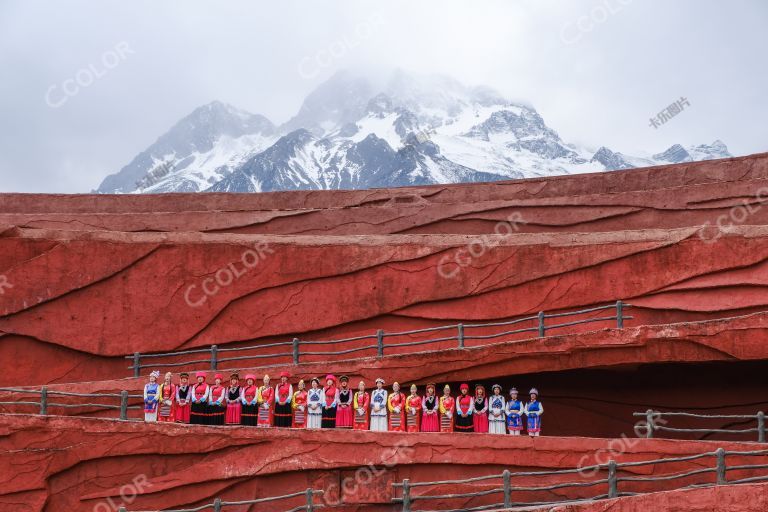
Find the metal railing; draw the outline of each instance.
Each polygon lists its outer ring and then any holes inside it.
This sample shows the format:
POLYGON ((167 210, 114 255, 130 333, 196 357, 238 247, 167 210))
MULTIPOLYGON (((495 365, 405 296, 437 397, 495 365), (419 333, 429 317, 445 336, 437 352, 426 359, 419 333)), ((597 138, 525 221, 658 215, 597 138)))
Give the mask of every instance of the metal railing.
POLYGON ((535 315, 504 322, 469 324, 461 323, 429 328, 397 332, 385 332, 381 328, 374 334, 324 341, 308 341, 294 338, 289 342, 280 342, 236 348, 220 348, 216 345, 205 348, 163 353, 142 354, 138 352, 124 358, 133 360, 133 364, 127 368, 134 370, 134 377, 139 377, 143 368, 162 366, 167 367, 186 366, 196 364, 209 364, 212 371, 218 370, 218 363, 283 357, 290 358, 293 364, 299 364, 301 355, 308 356, 335 356, 375 350, 377 357, 384 357, 385 348, 394 349, 451 341, 457 341, 457 348, 463 349, 467 340, 487 340, 509 335, 530 332, 540 338, 546 336, 547 331, 588 323, 616 321, 616 327, 620 329, 624 327, 624 321, 634 317, 624 315, 624 309, 632 306, 621 301, 612 304, 570 312, 548 314, 542 311, 535 315), (375 344, 334 351, 300 351, 301 346, 344 344, 364 340, 375 340, 375 344), (456 331, 452 335, 423 340, 386 344, 384 340, 394 338, 441 331, 456 331), (468 335, 465 331, 471 329, 511 326, 531 321, 535 322, 534 326, 483 335, 468 335), (545 320, 586 314, 606 310, 616 310, 613 315, 590 318, 547 325, 545 320), (150 365, 141 363, 148 359, 183 356, 191 354, 207 354, 206 359, 194 359, 180 362, 160 363, 150 365), (291 347, 290 351, 221 358, 222 353, 269 349, 276 347, 291 347))
POLYGON ((35 406, 39 407, 39 415, 48 415, 48 407, 77 408, 99 408, 111 410, 120 409, 120 420, 128 420, 128 409, 142 409, 142 406, 129 406, 129 398, 143 398, 143 395, 130 395, 128 391, 124 390, 118 394, 114 393, 80 393, 56 391, 52 391, 44 386, 39 390, 35 390, 15 388, 0 388, 0 392, 39 395, 40 401, 0 401, 0 405, 18 405, 35 406), (120 405, 101 404, 93 403, 74 403, 76 404, 50 402, 48 397, 67 396, 82 398, 120 398, 120 405))
MULTIPOLYGON (((314 503, 314 497, 324 495, 324 490, 316 490, 309 488, 304 491, 294 493, 280 496, 264 498, 252 500, 229 502, 216 498, 212 503, 189 509, 176 509, 172 510, 164 509, 162 512, 197 512, 210 509, 216 512, 221 512, 225 507, 232 506, 254 505, 259 504, 304 496, 306 499, 306 504, 289 509, 287 512, 297 512, 301 511, 312 512, 317 509, 324 508, 324 504, 314 503)), ((117 512, 129 512, 126 508, 121 506, 117 512)), ((160 512, 162 511, 141 511, 144 512, 160 512)))
POLYGON ((645 417, 647 425, 646 428, 646 438, 654 438, 654 431, 662 431, 682 433, 694 433, 713 434, 717 433, 736 434, 758 433, 758 443, 766 443, 766 429, 765 414, 762 410, 753 415, 707 415, 683 412, 664 412, 654 411, 650 409, 643 413, 639 412, 633 412, 633 417, 645 417), (722 419, 745 420, 755 420, 757 424, 756 428, 738 429, 696 428, 676 428, 658 424, 657 420, 666 417, 682 417, 702 419, 722 419))
POLYGON ((619 482, 643 482, 670 481, 710 473, 716 474, 715 483, 698 483, 675 488, 680 489, 768 481, 768 470, 765 475, 727 480, 727 471, 735 471, 768 469, 768 464, 743 464, 728 466, 726 462, 726 456, 739 456, 743 457, 758 456, 768 457, 768 450, 752 451, 727 451, 719 447, 716 451, 688 456, 633 462, 618 462, 611 460, 606 464, 560 470, 521 472, 511 472, 507 470, 500 474, 457 480, 422 482, 411 482, 408 478, 399 483, 393 483, 393 491, 400 488, 403 496, 392 498, 392 503, 402 503, 402 512, 411 512, 411 506, 415 501, 462 499, 469 499, 503 493, 503 502, 456 509, 440 508, 442 512, 464 512, 503 508, 555 505, 569 503, 584 502, 642 494, 634 492, 619 492, 619 482), (606 485, 606 493, 588 498, 562 499, 558 501, 516 502, 512 499, 516 492, 550 491, 571 488, 582 488, 591 487, 597 485, 606 485), (715 467, 704 467, 671 474, 643 476, 619 476, 619 469, 702 459, 710 457, 715 457, 715 467), (593 480, 566 482, 544 486, 512 485, 512 479, 519 477, 533 477, 588 473, 589 472, 607 471, 606 477, 593 480), (501 478, 503 485, 480 491, 451 494, 413 494, 412 489, 431 486, 467 484, 501 478))

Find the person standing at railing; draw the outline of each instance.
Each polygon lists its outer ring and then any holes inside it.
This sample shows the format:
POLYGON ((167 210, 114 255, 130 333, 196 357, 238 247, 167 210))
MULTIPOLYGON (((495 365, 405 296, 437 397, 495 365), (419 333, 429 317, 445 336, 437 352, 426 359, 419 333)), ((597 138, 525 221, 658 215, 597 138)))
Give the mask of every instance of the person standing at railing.
POLYGON ((507 430, 508 428, 510 435, 519 436, 523 428, 522 417, 525 407, 524 403, 518 399, 518 391, 514 386, 510 390, 510 398, 506 404, 507 430))
POLYGON ((420 424, 420 432, 439 432, 440 430, 439 409, 438 400, 435 393, 435 384, 429 382, 426 387, 426 394, 422 400, 422 414, 420 424))
POLYGON ((529 403, 525 405, 525 412, 527 419, 527 431, 530 436, 539 436, 541 431, 541 416, 544 412, 542 403, 538 399, 538 391, 535 387, 530 390, 530 399, 529 403))
POLYGON ((469 386, 467 383, 462 383, 460 387, 460 394, 456 399, 456 404, 455 431, 463 433, 471 433, 474 431, 474 427, 472 415, 474 411, 474 398, 468 394, 469 386))
POLYGON ((401 432, 405 432, 405 395, 400 390, 400 386, 398 382, 393 382, 393 391, 389 394, 387 402, 389 414, 389 431, 401 432))
POLYGON ((387 431, 388 424, 387 421, 387 392, 384 388, 385 382, 383 378, 376 378, 376 389, 372 392, 371 397, 370 431, 387 431))
POLYGON ((222 385, 223 377, 221 373, 216 373, 214 377, 214 384, 210 387, 208 405, 209 425, 224 425, 225 421, 226 405, 225 401, 226 397, 226 387, 222 385))
POLYGON ((239 384, 239 374, 235 372, 230 375, 230 384, 226 392, 226 412, 225 423, 228 425, 240 425, 242 417, 241 388, 239 384))
POLYGON ((422 399, 417 393, 418 389, 416 385, 412 384, 410 388, 410 394, 406 399, 405 409, 406 417, 406 428, 407 432, 420 432, 420 424, 422 408, 422 399))
POLYGON ((293 420, 293 413, 291 404, 293 396, 293 388, 289 381, 290 373, 284 370, 280 374, 280 381, 275 388, 274 427, 291 428, 293 420))
POLYGON ((326 385, 323 390, 323 402, 321 428, 335 428, 336 424, 336 420, 337 408, 339 400, 339 391, 336 385, 336 379, 334 375, 328 374, 325 379, 326 381, 326 385))
POLYGON ((159 386, 158 397, 159 395, 158 421, 163 422, 173 422, 175 413, 175 401, 176 387, 172 382, 172 372, 167 372, 164 378, 164 382, 159 386))
POLYGON ((323 402, 323 390, 320 386, 320 382, 318 378, 312 378, 311 383, 311 388, 309 389, 307 397, 308 403, 307 428, 314 429, 318 429, 322 427, 323 402))
POLYGON ((202 425, 209 424, 208 408, 207 403, 210 387, 206 382, 206 373, 200 371, 195 374, 197 383, 192 386, 191 397, 191 404, 190 423, 202 425))
POLYGON ((450 386, 446 384, 444 387, 444 393, 439 402, 440 422, 440 432, 454 432, 454 426, 455 400, 451 395, 451 391, 450 386))
POLYGON ((241 388, 241 401, 242 405, 241 410, 241 424, 248 426, 257 426, 258 408, 258 388, 255 384, 256 378, 255 374, 247 374, 245 377, 246 385, 241 388))
POLYGON ((257 426, 263 428, 268 428, 273 425, 273 421, 275 397, 274 390, 270 385, 270 379, 269 375, 264 375, 263 380, 263 385, 259 388, 258 397, 258 405, 259 403, 258 413, 257 426))
POLYGON ((303 379, 300 379, 297 385, 298 390, 293 395, 291 401, 291 407, 293 412, 292 425, 293 428, 306 428, 307 412, 307 392, 305 388, 305 383, 303 379))
POLYGON ((150 372, 149 381, 144 387, 143 398, 144 396, 144 413, 146 422, 156 422, 157 420, 159 393, 159 387, 157 383, 160 374, 158 370, 150 372))
POLYGON ((339 392, 339 399, 336 417, 336 428, 342 428, 351 429, 353 426, 353 394, 349 387, 349 379, 346 375, 339 378, 340 387, 339 392))
POLYGON ((499 384, 494 384, 492 387, 492 395, 488 400, 489 415, 488 416, 489 433, 494 434, 506 434, 506 429, 505 425, 506 421, 505 410, 505 399, 501 393, 502 389, 499 384))
POLYGON ((174 418, 177 423, 190 423, 190 407, 192 395, 191 387, 189 384, 189 376, 187 372, 182 372, 180 375, 180 384, 176 388, 175 401, 176 405, 175 407, 174 418))
POLYGON ((358 391, 354 394, 353 403, 354 418, 353 425, 354 430, 369 430, 369 417, 370 397, 369 393, 365 390, 365 383, 361 380, 358 386, 358 391))
POLYGON ((484 386, 480 384, 475 384, 475 398, 473 406, 473 411, 472 415, 474 432, 479 433, 488 433, 489 428, 488 413, 488 400, 484 386))

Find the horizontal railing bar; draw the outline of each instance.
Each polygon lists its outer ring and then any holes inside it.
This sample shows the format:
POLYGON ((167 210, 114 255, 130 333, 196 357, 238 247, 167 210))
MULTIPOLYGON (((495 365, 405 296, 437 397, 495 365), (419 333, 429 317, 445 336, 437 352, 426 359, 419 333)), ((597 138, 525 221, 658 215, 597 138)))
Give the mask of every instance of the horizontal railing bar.
MULTIPOLYGON (((256 504, 291 498, 298 497, 305 497, 308 491, 302 491, 280 496, 263 498, 253 500, 249 500, 232 502, 221 502, 222 506, 234 506, 243 505, 256 504)), ((323 491, 313 491, 313 495, 318 495, 323 493, 323 491)), ((307 508, 305 506, 301 508, 307 508)))
POLYGON ((446 341, 451 341, 459 339, 455 335, 450 337, 438 338, 426 340, 417 341, 413 342, 408 342, 386 345, 386 348, 392 348, 410 346, 415 346, 436 343, 446 341))
POLYGON ((705 429, 707 428, 694 429, 678 428, 662 426, 658 425, 653 425, 654 430, 676 432, 703 433, 739 433, 737 434, 745 433, 756 432, 759 430, 756 428, 744 429, 705 429))
POLYGON ((40 402, 32 402, 24 401, 12 402, 8 402, 2 401, 1 403, 0 401, 0 405, 31 405, 40 406, 40 402))
POLYGON ((122 407, 118 405, 96 404, 73 404, 51 403, 50 402, 46 405, 51 406, 70 408, 74 408, 91 407, 113 409, 119 409, 122 407))
POLYGON ((470 493, 464 493, 440 495, 411 495, 409 500, 413 501, 420 500, 448 499, 467 498, 479 497, 494 494, 505 492, 503 488, 497 488, 484 491, 478 491, 470 493))
POLYGON ((362 347, 340 351, 336 351, 332 352, 326 351, 300 352, 302 356, 309 355, 327 355, 346 354, 351 353, 368 350, 377 349, 377 346, 365 346, 367 347, 362 347))
MULTIPOLYGON (((278 342, 267 344, 251 346, 246 347, 224 348, 217 348, 217 351, 220 352, 241 351, 259 349, 264 348, 268 348, 282 346, 292 346, 294 342, 278 342)), ((210 349, 206 350, 210 352, 210 349)))
POLYGON ((526 332, 537 332, 539 327, 532 327, 530 328, 520 329, 509 331, 505 331, 498 333, 487 335, 479 335, 471 336, 465 335, 464 338, 466 340, 472 340, 489 339, 512 334, 516 334, 526 332))
POLYGON ((511 325, 527 321, 534 320, 538 320, 538 316, 530 316, 510 321, 502 322, 487 323, 475 324, 464 324, 465 329, 466 328, 496 327, 511 325))
MULTIPOLYGON (((545 325, 547 331, 548 330, 582 324, 599 322, 602 321, 612 321, 617 319, 616 315, 611 317, 602 317, 590 319, 576 321, 559 324, 545 325)), ((626 319, 629 317, 624 317, 622 318, 626 319)))
POLYGON ((727 466, 728 471, 744 470, 749 469, 768 469, 768 464, 764 464, 760 465, 757 464, 753 465, 746 465, 730 466, 732 465, 727 466))
POLYGON ((647 482, 660 481, 673 480, 678 478, 682 478, 699 474, 712 473, 718 470, 715 468, 702 468, 704 469, 691 470, 691 471, 661 476, 639 477, 617 477, 617 482, 627 481, 628 482, 647 482))
MULTIPOLYGON (((545 314, 543 318, 557 318, 561 317, 570 316, 598 311, 616 308, 616 304, 610 304, 612 305, 601 306, 578 311, 574 312, 565 312, 561 313, 545 314)), ((627 306, 626 304, 623 304, 623 308, 627 306)))
MULTIPOLYGON (((205 363, 210 363, 210 359, 206 359, 204 360, 196 360, 174 363, 160 363, 152 365, 139 365, 139 369, 146 368, 150 368, 158 366, 169 367, 173 367, 184 366, 192 364, 205 363)), ((127 368, 131 369, 135 368, 134 366, 130 366, 127 368)))
MULTIPOLYGON (((682 412, 667 412, 653 411, 655 416, 678 416, 698 418, 732 419, 756 419, 758 415, 707 415, 682 412)), ((639 413, 635 412, 633 416, 645 417, 648 414, 645 412, 639 413)))
POLYGON ((386 332, 385 335, 386 337, 399 336, 403 336, 428 332, 440 331, 441 330, 456 329, 458 326, 458 324, 450 324, 452 325, 447 325, 427 328, 415 330, 408 331, 394 332, 386 332))
MULTIPOLYGON (((181 351, 172 352, 166 353, 154 353, 140 354, 141 359, 147 358, 166 357, 170 356, 183 355, 198 353, 210 352, 210 348, 203 348, 199 349, 192 349, 181 351)), ((125 359, 133 359, 133 354, 128 356, 124 356, 125 359)))
POLYGON ((261 354, 255 355, 241 356, 229 358, 223 358, 217 359, 217 363, 233 361, 252 359, 264 359, 280 357, 291 357, 291 353, 277 353, 275 354, 261 354))
POLYGON ((526 486, 518 486, 514 485, 510 487, 512 491, 537 491, 552 490, 573 487, 590 487, 599 484, 609 483, 609 479, 600 479, 598 480, 583 482, 570 482, 548 486, 537 487, 535 486, 530 487, 526 486))
POLYGON ((768 455, 768 450, 743 451, 731 451, 725 450, 725 456, 734 455, 753 456, 768 455))
POLYGON ((313 341, 299 340, 299 345, 326 344, 331 344, 344 343, 352 341, 357 341, 367 339, 376 339, 378 335, 374 334, 369 335, 364 335, 348 338, 333 340, 319 341, 315 340, 313 341))
POLYGON ((729 481, 728 480, 728 484, 735 484, 752 482, 768 480, 768 475, 764 476, 750 477, 729 481))
MULTIPOLYGON (((502 478, 501 474, 496 475, 489 475, 460 480, 449 480, 430 482, 413 482, 408 485, 412 488, 420 486, 431 485, 441 485, 456 484, 469 483, 486 480, 497 478, 502 478)), ((393 487, 402 487, 402 483, 392 483, 393 487)))
POLYGON ((712 457, 716 455, 716 452, 708 452, 687 456, 670 458, 656 459, 648 461, 624 462, 617 463, 617 468, 632 467, 673 462, 680 462, 701 459, 701 458, 712 457))

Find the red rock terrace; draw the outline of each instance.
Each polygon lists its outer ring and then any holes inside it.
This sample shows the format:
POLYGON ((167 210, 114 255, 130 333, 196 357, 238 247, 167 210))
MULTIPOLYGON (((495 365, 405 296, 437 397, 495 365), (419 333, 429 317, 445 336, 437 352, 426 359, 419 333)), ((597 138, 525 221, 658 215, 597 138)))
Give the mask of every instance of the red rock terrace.
POLYGON ((101 196, 0 194, 0 511, 196 510, 219 499, 223 511, 286 510, 307 504, 304 494, 276 502, 233 505, 229 503, 317 490, 314 500, 330 509, 357 511, 441 510, 571 501, 605 495, 606 501, 562 505, 566 511, 630 511, 664 503, 664 510, 706 510, 715 503, 758 503, 768 492, 768 449, 763 412, 768 406, 768 153, 746 157, 596 174, 502 182, 359 191, 101 196), (540 389, 545 409, 542 438, 449 433, 429 434, 289 430, 143 423, 139 396, 149 371, 213 370, 277 374, 288 369, 294 380, 335 372, 372 386, 376 377, 409 385, 477 383, 540 389), (653 438, 647 440, 647 410, 655 410, 653 438), (46 387, 46 415, 40 415, 41 387, 46 387), (743 485, 695 486, 744 480, 743 485), (574 470, 602 464, 594 473, 574 470))

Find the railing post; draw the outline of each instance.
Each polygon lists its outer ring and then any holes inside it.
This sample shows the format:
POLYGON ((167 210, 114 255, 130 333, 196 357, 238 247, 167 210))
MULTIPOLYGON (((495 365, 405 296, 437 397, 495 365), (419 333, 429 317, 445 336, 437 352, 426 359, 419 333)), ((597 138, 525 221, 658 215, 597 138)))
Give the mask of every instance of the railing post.
POLYGON ((621 329, 624 327, 623 320, 623 302, 620 300, 616 302, 616 305, 617 328, 621 329))
POLYGON ((646 438, 653 438, 653 434, 655 426, 654 423, 654 411, 649 408, 646 412, 646 419, 647 427, 646 438))
POLYGON ((122 390, 121 393, 120 416, 120 420, 127 420, 128 402, 129 394, 127 390, 122 390))
POLYGON ((217 356, 218 349, 217 345, 212 345, 210 351, 211 349, 211 370, 215 371, 217 368, 218 361, 217 356))
POLYGON ((504 506, 504 508, 511 508, 511 475, 509 470, 505 470, 502 475, 503 479, 504 506))
POLYGON ((457 327, 458 329, 458 348, 463 349, 464 347, 465 340, 464 339, 464 325, 460 322, 457 327))
POLYGON ((43 386, 41 389, 40 406, 40 415, 47 415, 47 406, 48 392, 47 387, 43 386))
POLYGON ((618 498, 617 463, 613 460, 610 460, 608 464, 608 498, 618 498))
POLYGON ((542 310, 538 314, 538 336, 540 337, 544 337, 545 335, 545 327, 544 323, 545 319, 545 314, 542 310))
POLYGON ((384 332, 381 328, 377 332, 377 353, 378 357, 383 357, 384 353, 384 332))
POLYGON ((403 479, 403 507, 402 512, 411 512, 410 488, 409 479, 403 479))
POLYGON ((141 373, 140 372, 141 368, 140 363, 140 354, 139 352, 135 352, 133 357, 133 361, 134 377, 136 378, 140 377, 141 373))
POLYGON ((313 489, 309 487, 306 491, 306 511, 309 512, 313 512, 314 510, 313 497, 313 489))
POLYGON ((759 411, 757 414, 758 442, 765 443, 766 441, 765 432, 766 434, 765 423, 765 415, 763 411, 759 411))
POLYGON ((220 498, 216 498, 213 503, 213 508, 214 512, 221 512, 222 504, 221 500, 220 498))
POLYGON ((297 338, 293 338, 292 343, 293 341, 293 363, 295 364, 299 364, 299 339, 297 338))
POLYGON ((725 485, 727 482, 726 475, 727 467, 726 469, 725 450, 722 448, 718 448, 716 451, 716 463, 717 485, 725 485))

